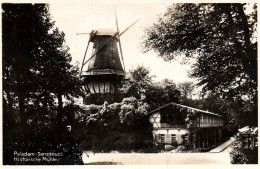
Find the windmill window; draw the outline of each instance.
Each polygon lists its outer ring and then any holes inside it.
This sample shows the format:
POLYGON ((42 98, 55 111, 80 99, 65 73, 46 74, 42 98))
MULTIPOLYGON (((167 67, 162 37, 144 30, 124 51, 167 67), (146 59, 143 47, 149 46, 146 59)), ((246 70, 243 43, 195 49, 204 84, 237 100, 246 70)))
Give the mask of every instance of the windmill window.
POLYGON ((163 134, 160 135, 161 139, 161 143, 165 143, 165 135, 163 134))

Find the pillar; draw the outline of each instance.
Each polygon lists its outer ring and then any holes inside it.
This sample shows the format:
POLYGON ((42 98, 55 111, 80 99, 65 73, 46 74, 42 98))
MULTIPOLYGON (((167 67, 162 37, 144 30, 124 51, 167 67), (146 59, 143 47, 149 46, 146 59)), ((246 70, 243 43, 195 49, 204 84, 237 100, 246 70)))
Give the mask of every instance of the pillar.
POLYGON ((202 148, 205 148, 205 129, 203 129, 202 132, 202 148))
POLYGON ((220 143, 219 139, 218 128, 216 128, 216 145, 219 145, 219 141, 220 143))
POLYGON ((219 141, 221 141, 222 137, 222 133, 221 128, 218 128, 219 134, 219 141))
POLYGON ((197 147, 197 148, 201 148, 201 130, 200 128, 197 132, 197 144, 198 142, 197 147))
POLYGON ((197 136, 196 135, 197 131, 194 131, 192 134, 192 145, 194 150, 196 147, 197 137, 196 139, 197 136))
POLYGON ((206 146, 208 149, 209 145, 209 136, 208 138, 209 134, 208 129, 206 129, 206 146))
POLYGON ((217 129, 214 129, 214 146, 217 146, 217 129))

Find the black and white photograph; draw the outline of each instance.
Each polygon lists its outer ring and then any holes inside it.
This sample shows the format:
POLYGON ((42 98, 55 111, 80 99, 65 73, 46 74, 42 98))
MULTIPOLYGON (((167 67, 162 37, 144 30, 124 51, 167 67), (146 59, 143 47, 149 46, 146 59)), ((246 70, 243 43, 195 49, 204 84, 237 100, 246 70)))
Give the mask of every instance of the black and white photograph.
POLYGON ((2 76, 1 119, 1 162, 4 167, 11 166, 88 165, 121 165, 125 166, 134 165, 199 165, 223 165, 236 166, 235 164, 254 167, 258 166, 258 21, 258 1, 224 1, 182 2, 171 0, 96 0, 15 1, 1 1, 1 43, 2 49, 1 72, 2 76))

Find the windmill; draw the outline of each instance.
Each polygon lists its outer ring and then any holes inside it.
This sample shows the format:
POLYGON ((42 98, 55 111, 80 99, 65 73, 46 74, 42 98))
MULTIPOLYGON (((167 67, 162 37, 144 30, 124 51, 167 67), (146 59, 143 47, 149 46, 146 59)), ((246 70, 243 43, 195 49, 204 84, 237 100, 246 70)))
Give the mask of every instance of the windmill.
POLYGON ((121 82, 125 75, 125 69, 120 38, 126 31, 136 23, 139 19, 125 29, 124 31, 120 32, 118 25, 116 10, 115 9, 115 14, 116 24, 117 30, 109 28, 105 28, 92 30, 89 34, 89 39, 86 50, 84 55, 80 72, 80 76, 83 80, 83 87, 86 93, 90 94, 84 101, 85 103, 90 104, 102 104, 106 101, 110 103, 121 101, 122 97, 122 93, 118 90, 121 82), (90 43, 93 43, 93 50, 90 58, 85 61, 87 52, 89 47, 90 43), (83 71, 84 66, 88 63, 86 71, 83 71), (117 45, 117 44, 119 44, 119 51, 117 45), (120 55, 118 54, 120 50, 120 55), (119 59, 121 55, 121 60, 119 59))

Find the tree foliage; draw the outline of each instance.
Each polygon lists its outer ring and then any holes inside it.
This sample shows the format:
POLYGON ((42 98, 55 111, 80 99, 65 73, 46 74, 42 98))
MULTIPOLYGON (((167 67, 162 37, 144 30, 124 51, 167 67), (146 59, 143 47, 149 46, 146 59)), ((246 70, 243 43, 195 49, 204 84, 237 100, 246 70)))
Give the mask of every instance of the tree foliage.
POLYGON ((48 5, 44 4, 39 4, 35 5, 29 4, 2 4, 3 11, 3 89, 6 102, 10 107, 14 107, 18 103, 18 109, 21 122, 26 124, 29 119, 35 116, 36 109, 43 109, 43 112, 53 114, 58 109, 58 114, 62 114, 62 95, 78 95, 75 93, 79 93, 79 82, 77 76, 78 68, 70 64, 71 58, 68 47, 65 43, 65 34, 58 30, 51 18, 48 5), (55 106, 55 99, 58 99, 58 108, 55 106))
POLYGON ((193 89, 194 91, 195 85, 194 86, 193 82, 184 82, 179 84, 178 85, 178 89, 180 90, 182 98, 184 99, 188 99, 189 97, 191 100, 193 93, 193 89))
POLYGON ((145 143, 148 142, 151 144, 152 139, 151 126, 147 118, 147 104, 133 97, 124 98, 124 100, 120 103, 115 103, 107 105, 105 102, 103 106, 97 105, 86 105, 82 106, 83 111, 77 111, 75 121, 77 121, 75 126, 73 126, 76 138, 75 139, 82 143, 84 149, 89 150, 101 152, 109 152, 113 150, 117 150, 127 152, 138 148, 141 149, 145 148, 149 144, 145 143))
POLYGON ((256 43, 257 7, 255 3, 253 6, 238 3, 232 4, 203 4, 174 4, 168 8, 164 15, 159 18, 158 22, 145 30, 145 39, 143 43, 144 51, 154 50, 166 60, 170 60, 176 58, 180 53, 184 53, 187 58, 196 58, 196 62, 193 66, 191 76, 200 79, 199 85, 203 86, 205 91, 211 91, 231 98, 244 96, 256 98, 257 76, 257 41, 256 43))
POLYGON ((179 102, 180 100, 180 92, 177 88, 176 84, 171 80, 167 79, 165 79, 159 82, 154 82, 153 79, 154 76, 150 75, 150 70, 142 66, 139 66, 135 69, 130 71, 129 75, 126 78, 123 82, 122 88, 121 90, 126 92, 126 97, 134 97, 139 100, 148 104, 149 107, 148 110, 152 110, 170 102, 179 102))
POLYGON ((132 97, 128 98, 124 98, 121 106, 119 115, 121 123, 125 123, 124 122, 128 125, 132 126, 136 123, 135 122, 139 120, 143 117, 148 114, 148 107, 149 107, 147 103, 142 102, 141 100, 137 100, 136 98, 132 97))
MULTIPOLYGON (((57 28, 49 13, 49 6, 46 4, 9 4, 5 3, 1 5, 3 10, 2 19, 3 65, 3 115, 4 123, 3 127, 4 139, 4 149, 5 155, 10 153, 12 158, 8 159, 8 155, 4 157, 5 164, 14 164, 13 152, 19 150, 22 152, 39 151, 44 149, 47 153, 54 151, 56 145, 56 151, 63 149, 58 145, 64 145, 64 151, 68 150, 64 143, 69 141, 65 131, 65 119, 69 119, 71 115, 68 111, 75 110, 71 107, 63 106, 63 97, 76 96, 80 93, 79 81, 77 77, 79 67, 70 65, 71 57, 69 53, 69 48, 65 43, 65 34, 57 28), (59 130, 58 126, 63 126, 63 129, 59 130), (41 145, 39 140, 44 141, 41 145)), ((73 153, 78 150, 73 149, 71 153, 67 157, 72 159, 73 153)), ((75 160, 82 161, 77 156, 75 160)), ((74 160, 69 164, 76 164, 74 160)), ((70 142, 71 145, 75 142, 70 142)))

